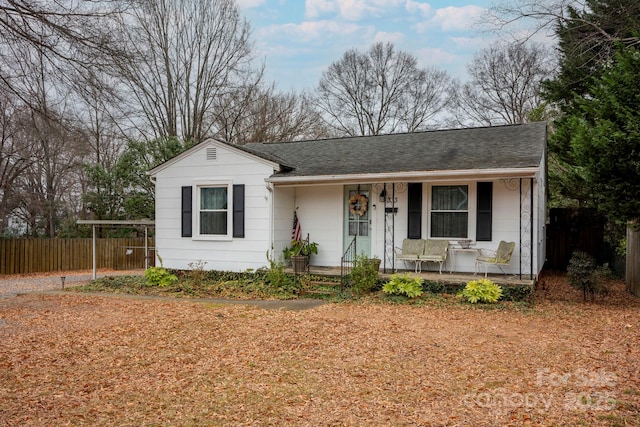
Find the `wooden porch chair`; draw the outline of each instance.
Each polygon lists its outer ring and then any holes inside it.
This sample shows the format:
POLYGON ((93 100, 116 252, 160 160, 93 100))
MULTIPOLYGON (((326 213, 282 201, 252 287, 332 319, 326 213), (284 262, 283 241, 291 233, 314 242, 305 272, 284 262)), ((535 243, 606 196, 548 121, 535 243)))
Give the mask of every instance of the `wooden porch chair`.
POLYGON ((503 274, 507 274, 502 267, 506 267, 510 263, 511 257, 515 248, 515 242, 500 241, 499 245, 496 251, 492 251, 487 249, 479 249, 476 259, 476 273, 480 265, 484 265, 485 273, 486 278, 489 265, 497 266, 503 274))

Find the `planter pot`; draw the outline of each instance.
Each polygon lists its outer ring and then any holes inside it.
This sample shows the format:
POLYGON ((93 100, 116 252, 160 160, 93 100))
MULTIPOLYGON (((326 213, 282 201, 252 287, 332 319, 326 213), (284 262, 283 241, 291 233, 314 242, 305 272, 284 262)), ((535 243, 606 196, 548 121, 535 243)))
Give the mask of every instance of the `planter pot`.
POLYGON ((292 266, 293 264, 294 273, 299 274, 299 273, 308 272, 309 266, 309 256, 305 255, 299 255, 295 256, 291 257, 292 266))
POLYGON ((373 259, 369 259, 369 261, 374 268, 376 272, 377 271, 378 271, 380 267, 381 261, 380 259, 374 258, 373 259))

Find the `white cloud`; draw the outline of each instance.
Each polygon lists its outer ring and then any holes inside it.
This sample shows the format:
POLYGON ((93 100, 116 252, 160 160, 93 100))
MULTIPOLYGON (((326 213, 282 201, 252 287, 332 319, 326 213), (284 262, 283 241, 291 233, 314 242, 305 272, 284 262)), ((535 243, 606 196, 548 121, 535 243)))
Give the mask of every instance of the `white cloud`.
POLYGON ((353 21, 360 20, 365 14, 369 12, 373 12, 374 10, 371 6, 367 5, 365 0, 337 0, 338 7, 340 12, 340 16, 344 19, 353 21))
POLYGON ((392 7, 397 7, 402 5, 407 0, 371 0, 374 6, 378 8, 382 8, 385 9, 392 7))
POLYGON ((396 44, 400 44, 403 40, 405 36, 402 32, 377 32, 374 37, 374 43, 381 42, 390 42, 396 44))
POLYGON ((456 55, 448 51, 441 48, 423 48, 417 50, 415 54, 418 59, 419 64, 422 66, 437 66, 443 64, 449 64, 457 62, 460 58, 456 55))
POLYGON ((287 38, 289 42, 295 41, 295 43, 315 41, 319 40, 322 41, 334 36, 348 36, 367 28, 353 23, 348 23, 326 20, 320 21, 306 21, 298 24, 292 23, 281 25, 274 25, 266 28, 261 31, 261 36, 282 36, 287 38))
POLYGON ((334 0, 305 0, 305 15, 307 19, 314 19, 318 17, 336 11, 336 4, 334 0))
POLYGON ((476 51, 486 47, 497 39, 493 38, 489 39, 484 37, 452 37, 451 39, 459 49, 467 51, 476 51))
POLYGON ((485 9, 481 7, 473 5, 467 5, 469 6, 457 7, 451 6, 444 8, 438 9, 435 11, 435 15, 432 21, 438 25, 443 31, 462 30, 470 30, 474 24, 485 11, 485 9))
POLYGON ((315 19, 322 16, 331 15, 349 21, 358 21, 368 16, 385 16, 393 12, 393 10, 404 4, 408 0, 305 0, 305 17, 308 19, 315 19))
POLYGON ((244 9, 255 8, 260 6, 266 3, 266 0, 236 0, 237 5, 240 9, 244 9))
POLYGON ((419 13, 425 17, 429 16, 431 12, 431 5, 427 3, 423 3, 418 1, 406 0, 405 9, 410 13, 419 13))

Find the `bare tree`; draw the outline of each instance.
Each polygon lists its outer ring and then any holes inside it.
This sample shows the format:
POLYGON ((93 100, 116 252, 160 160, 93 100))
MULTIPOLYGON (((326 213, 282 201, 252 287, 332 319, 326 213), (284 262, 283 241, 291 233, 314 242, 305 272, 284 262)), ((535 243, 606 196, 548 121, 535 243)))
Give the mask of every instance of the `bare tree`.
POLYGON ((634 31, 629 32, 630 24, 637 29, 640 22, 640 4, 635 0, 497 0, 482 19, 483 23, 488 25, 492 30, 503 32, 509 32, 518 40, 522 40, 522 25, 517 25, 527 21, 527 30, 524 34, 528 36, 541 32, 552 33, 567 26, 576 27, 581 29, 582 36, 578 44, 583 49, 587 50, 603 43, 612 44, 619 42, 629 46, 640 45, 640 36, 634 31), (598 13, 599 11, 606 10, 607 19, 601 20, 584 19, 592 12, 598 13))
MULTIPOLYGON (((121 113, 121 109, 114 106, 120 101, 111 91, 105 92, 100 89, 100 84, 90 84, 95 81, 109 81, 107 76, 99 76, 92 75, 84 79, 90 83, 76 90, 72 112, 75 119, 75 127, 84 133, 85 139, 92 152, 92 157, 85 160, 85 164, 95 164, 107 168, 114 167, 126 143, 126 131, 120 127, 125 120, 125 116, 121 113)), ((116 85, 112 78, 110 81, 116 85)))
POLYGON ((328 131, 318 112, 316 112, 308 95, 291 92, 287 93, 278 93, 273 85, 265 88, 258 84, 245 86, 221 99, 216 119, 217 137, 231 143, 240 144, 251 142, 270 142, 320 138, 328 136, 328 131))
POLYGON ((31 105, 32 99, 22 91, 19 82, 22 76, 14 66, 8 67, 1 65, 14 64, 22 61, 22 57, 16 55, 14 45, 27 46, 42 53, 51 67, 50 72, 61 79, 74 78, 84 75, 86 71, 96 66, 105 66, 115 57, 121 57, 124 53, 116 49, 112 41, 114 19, 125 9, 128 2, 120 0, 99 0, 91 1, 69 0, 48 1, 42 0, 0 0, 0 83, 26 104, 31 105))
POLYGON ((447 73, 434 68, 422 69, 418 68, 416 58, 408 53, 396 50, 391 43, 376 43, 365 53, 352 49, 346 52, 341 59, 331 64, 323 74, 316 91, 316 104, 328 124, 337 132, 351 136, 422 130, 434 125, 431 121, 444 110, 449 101, 448 93, 450 88, 451 80, 447 73))
POLYGON ((8 218, 19 205, 20 193, 17 188, 16 183, 17 179, 27 170, 34 160, 33 148, 28 139, 24 138, 22 131, 27 109, 19 102, 9 95, 0 94, 0 235, 4 233, 8 218))
POLYGON ((23 134, 34 150, 34 159, 13 184, 20 193, 20 211, 24 221, 29 224, 32 234, 55 237, 59 229, 60 223, 65 217, 77 215, 75 208, 80 207, 81 185, 79 178, 82 174, 83 160, 88 153, 84 140, 79 132, 73 132, 71 124, 61 124, 60 120, 52 120, 52 116, 60 114, 48 105, 47 116, 32 109, 27 123, 28 127, 23 130, 23 134))
POLYGON ((58 229, 59 222, 69 212, 67 203, 75 198, 79 199, 78 180, 82 170, 82 164, 88 151, 85 140, 77 129, 73 116, 70 112, 69 104, 72 100, 70 87, 59 84, 59 80, 55 79, 55 66, 50 62, 45 49, 37 49, 25 42, 17 42, 12 48, 21 59, 19 63, 12 64, 22 75, 21 79, 15 79, 29 103, 20 115, 13 118, 13 124, 20 127, 16 130, 16 135, 29 146, 30 161, 12 183, 16 192, 19 196, 16 201, 19 211, 30 226, 32 233, 54 237, 58 229))
POLYGON ((178 137, 186 141, 198 142, 211 135, 215 113, 216 99, 224 96, 235 89, 243 80, 243 75, 249 71, 251 47, 249 41, 249 24, 240 17, 236 4, 233 0, 187 0, 180 2, 172 0, 141 0, 130 16, 123 19, 122 28, 125 49, 134 55, 135 60, 118 62, 118 69, 137 109, 137 129, 149 139, 157 138, 178 137))
POLYGON ((531 45, 519 44, 495 44, 486 49, 481 50, 466 67, 471 79, 462 86, 456 100, 458 122, 463 125, 470 124, 479 124, 488 126, 500 124, 519 124, 527 122, 532 111, 540 106, 543 102, 540 92, 542 81, 552 77, 554 68, 551 54, 539 45, 531 45))

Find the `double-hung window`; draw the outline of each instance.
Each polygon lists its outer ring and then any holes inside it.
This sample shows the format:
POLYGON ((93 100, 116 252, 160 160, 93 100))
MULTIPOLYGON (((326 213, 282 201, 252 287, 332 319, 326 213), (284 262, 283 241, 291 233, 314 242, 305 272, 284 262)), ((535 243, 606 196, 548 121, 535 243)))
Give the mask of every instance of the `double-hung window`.
POLYGON ((197 200, 198 214, 198 223, 197 225, 198 235, 205 237, 230 237, 229 228, 230 228, 229 197, 229 190, 230 186, 226 184, 221 184, 217 185, 206 185, 198 186, 197 200))
POLYGON ((234 184, 230 181, 205 181, 193 186, 182 186, 181 191, 181 236, 204 240, 228 240, 245 237, 245 184, 234 184))
POLYGON ((468 217, 469 213, 468 209, 469 205, 468 200, 468 185, 452 185, 450 186, 432 186, 431 215, 431 237, 438 238, 468 238, 468 217))

